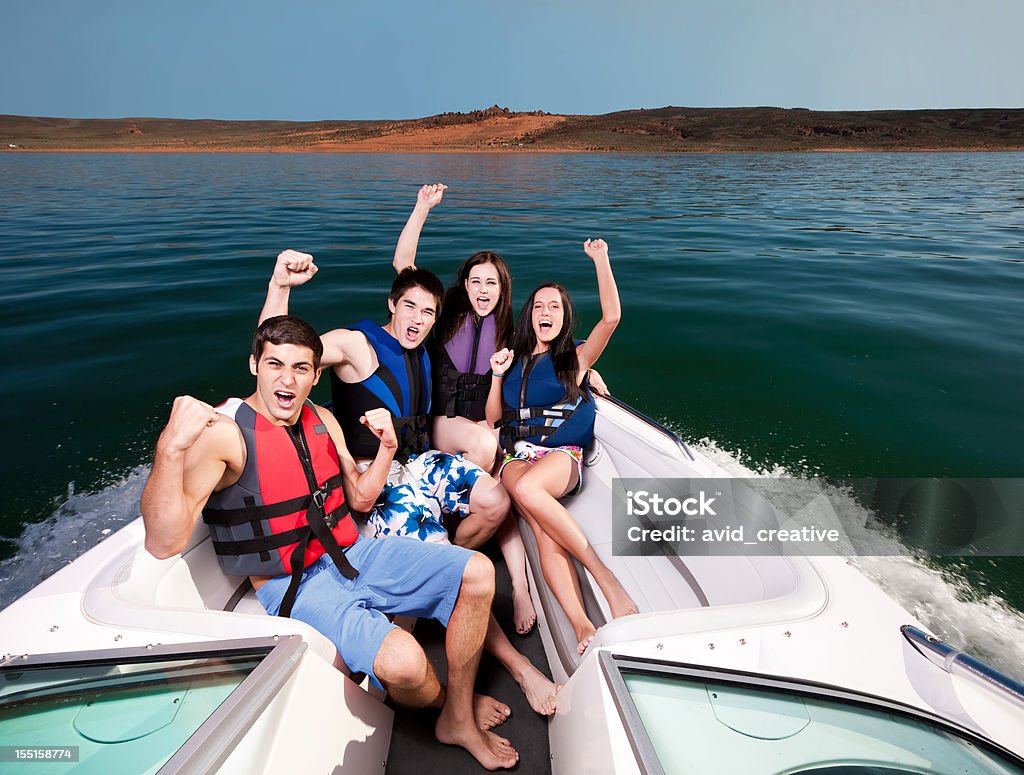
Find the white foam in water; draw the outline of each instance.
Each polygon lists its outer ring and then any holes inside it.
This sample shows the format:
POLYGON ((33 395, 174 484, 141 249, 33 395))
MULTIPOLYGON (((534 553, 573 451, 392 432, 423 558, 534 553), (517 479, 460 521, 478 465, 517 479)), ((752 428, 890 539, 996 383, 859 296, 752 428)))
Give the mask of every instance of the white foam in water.
MULTIPOLYGON (((986 662, 1000 671, 1019 679, 1024 678, 1024 616, 996 595, 971 593, 966 581, 950 570, 939 571, 910 556, 907 549, 893 533, 881 527, 867 526, 873 522, 869 511, 839 490, 825 486, 829 502, 838 514, 847 534, 856 529, 856 545, 868 548, 872 554, 863 553, 854 560, 865 575, 942 640, 986 662)), ((754 470, 744 465, 742 451, 732 454, 706 438, 691 446, 731 475, 739 478, 796 479, 802 478, 781 465, 754 470)), ((822 483, 807 481, 808 493, 822 490, 822 483)))
MULTIPOLYGON (((875 583, 938 637, 1015 677, 1022 677, 1024 658, 1024 616, 993 594, 969 600, 966 582, 949 571, 940 572, 909 556, 896 537, 881 529, 863 527, 857 536, 858 546, 869 546, 874 555, 857 557, 857 565, 875 583)), ((140 498, 148 470, 141 466, 116 483, 96 493, 76 493, 70 485, 68 498, 52 516, 41 522, 27 526, 17 541, 16 555, 0 563, 0 609, 137 517, 140 498)), ((782 465, 755 470, 744 464, 742 451, 731 453, 707 438, 691 446, 730 474, 739 478, 800 479, 782 465)), ((830 503, 839 513, 846 531, 870 521, 868 512, 852 499, 835 490, 828 493, 830 503)), ((807 480, 809 493, 821 484, 807 480)))
POLYGON ((51 516, 41 522, 28 525, 16 541, 17 549, 15 555, 0 562, 0 610, 113 533, 139 516, 139 502, 149 468, 139 467, 117 482, 95 493, 75 493, 73 483, 69 484, 67 499, 51 516))

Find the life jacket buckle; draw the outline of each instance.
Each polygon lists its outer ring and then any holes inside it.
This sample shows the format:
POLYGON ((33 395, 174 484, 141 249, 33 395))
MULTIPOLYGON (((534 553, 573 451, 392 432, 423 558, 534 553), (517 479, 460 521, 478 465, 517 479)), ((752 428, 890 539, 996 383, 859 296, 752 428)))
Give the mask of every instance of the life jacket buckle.
POLYGON ((315 490, 312 494, 312 501, 315 506, 323 512, 325 505, 328 493, 327 489, 324 486, 315 490))

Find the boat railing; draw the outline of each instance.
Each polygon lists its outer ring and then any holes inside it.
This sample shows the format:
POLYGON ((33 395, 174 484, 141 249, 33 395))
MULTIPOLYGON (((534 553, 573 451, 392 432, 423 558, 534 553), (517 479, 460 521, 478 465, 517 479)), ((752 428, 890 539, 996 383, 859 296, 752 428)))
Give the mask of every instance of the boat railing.
POLYGON ((1004 697, 1017 706, 1024 708, 1024 683, 1004 674, 982 661, 911 625, 905 625, 900 628, 904 636, 916 650, 949 674, 963 677, 1004 697))
POLYGON ((696 460, 695 456, 686 443, 672 430, 621 400, 610 395, 600 395, 599 398, 610 403, 666 436, 691 462, 696 460))

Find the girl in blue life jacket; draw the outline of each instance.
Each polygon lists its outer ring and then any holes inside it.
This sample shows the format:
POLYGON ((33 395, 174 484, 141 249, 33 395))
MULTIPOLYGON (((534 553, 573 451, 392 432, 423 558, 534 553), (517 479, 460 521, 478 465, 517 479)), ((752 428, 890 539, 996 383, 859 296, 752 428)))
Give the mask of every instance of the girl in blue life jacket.
POLYGON ((586 340, 578 344, 572 339, 574 316, 570 295, 557 284, 545 284, 535 290, 522 309, 512 337, 512 348, 497 351, 490 360, 491 384, 486 407, 487 422, 500 428, 505 458, 498 475, 521 515, 527 519, 537 538, 544 576, 574 628, 580 655, 584 652, 597 631, 585 612, 569 555, 579 560, 595 578, 608 602, 613 618, 638 612, 636 606, 613 573, 604 564, 559 498, 576 493, 581 483, 583 449, 592 441, 595 415, 594 400, 585 376, 607 345, 620 319, 620 303, 605 241, 588 239, 583 246, 596 268, 602 316, 586 340))

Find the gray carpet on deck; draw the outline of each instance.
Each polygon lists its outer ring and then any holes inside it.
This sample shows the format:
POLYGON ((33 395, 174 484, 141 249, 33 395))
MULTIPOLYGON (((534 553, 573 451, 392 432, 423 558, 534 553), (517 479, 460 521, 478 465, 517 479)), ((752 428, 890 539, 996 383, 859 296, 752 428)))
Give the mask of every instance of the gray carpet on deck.
MULTIPOLYGON (((433 730, 438 712, 430 710, 410 710, 392 705, 395 711, 395 722, 386 772, 390 775, 451 775, 455 773, 484 771, 468 753, 459 747, 441 745, 434 737, 433 730)), ((521 755, 515 771, 529 773, 550 773, 547 719, 533 712, 515 681, 496 659, 484 652, 476 686, 476 692, 490 695, 506 703, 513 710, 510 719, 493 731, 511 741, 521 755)), ((517 635, 512 624, 511 584, 507 569, 493 540, 484 550, 496 566, 496 592, 494 612, 512 643, 546 675, 550 676, 540 636, 535 628, 527 637, 517 635)), ((433 620, 419 620, 414 632, 442 680, 446 674, 444 651, 444 629, 433 620)))

